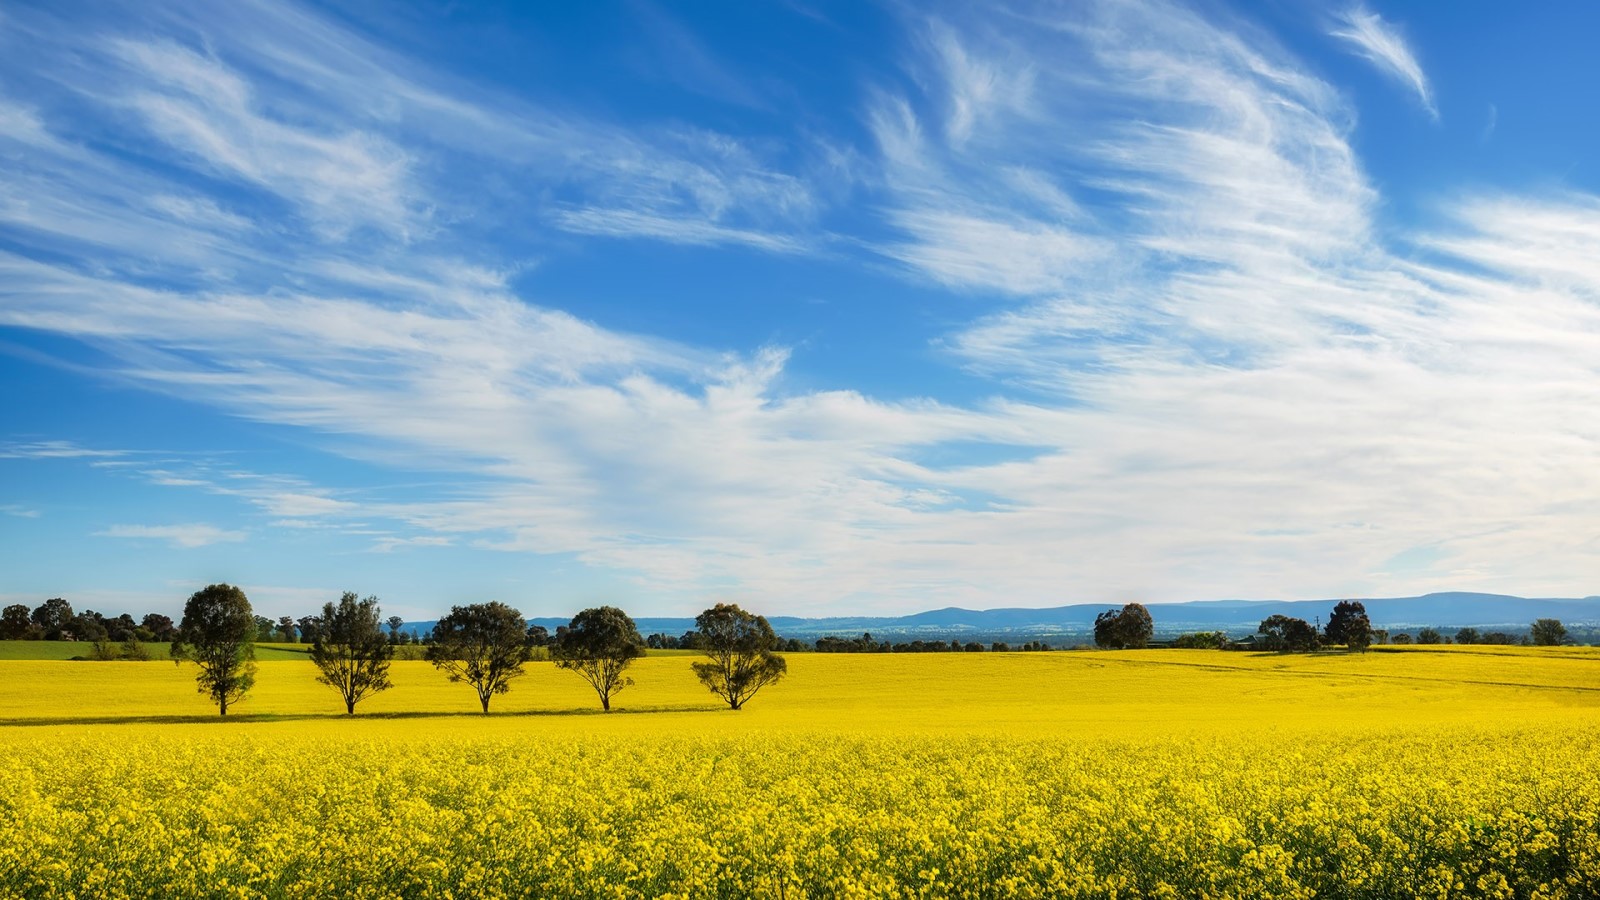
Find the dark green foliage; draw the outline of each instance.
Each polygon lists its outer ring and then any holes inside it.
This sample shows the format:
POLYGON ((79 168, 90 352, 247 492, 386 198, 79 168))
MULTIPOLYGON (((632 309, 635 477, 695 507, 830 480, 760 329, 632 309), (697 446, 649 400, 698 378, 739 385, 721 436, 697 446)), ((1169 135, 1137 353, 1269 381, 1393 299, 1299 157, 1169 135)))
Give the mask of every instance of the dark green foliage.
POLYGON ((1416 643, 1423 645, 1437 645, 1442 643, 1443 639, 1439 631, 1430 627, 1424 627, 1417 632, 1416 639, 1416 643))
POLYGON ((1338 602, 1329 618, 1325 631, 1326 643, 1344 645, 1353 650, 1365 651, 1372 641, 1372 627, 1364 606, 1360 601, 1346 600, 1338 602))
POLYGON ((354 592, 344 592, 338 604, 324 604, 320 628, 309 655, 320 672, 317 680, 336 689, 345 703, 348 714, 353 715, 355 706, 364 696, 391 688, 388 672, 394 649, 382 632, 378 597, 358 599, 354 592))
POLYGON ((1096 646, 1108 649, 1137 649, 1146 647, 1153 633, 1153 621, 1146 607, 1138 603, 1130 603, 1123 606, 1121 610, 1108 610, 1097 616, 1094 628, 1096 646))
POLYGON ((125 660, 136 661, 147 661, 151 658, 151 654, 144 644, 137 636, 126 638, 120 648, 120 657, 125 660))
POLYGON ((1403 632, 1394 635, 1391 642, 1396 645, 1409 645, 1413 644, 1413 637, 1408 633, 1403 632))
POLYGON ((624 673, 633 660, 644 655, 645 645, 632 619, 619 608, 607 606, 583 610, 575 616, 551 646, 551 656, 558 668, 575 672, 588 681, 595 690, 605 711, 610 712, 612 697, 634 681, 624 673))
POLYGON ((390 630, 390 642, 397 644, 402 643, 402 634, 401 630, 404 625, 404 619, 398 615, 387 618, 386 623, 390 630))
POLYGON ((75 615, 71 605, 62 598, 51 598, 32 611, 31 620, 41 629, 46 640, 61 640, 62 632, 68 628, 75 615))
POLYGON ((1226 634, 1220 631, 1191 633, 1181 635, 1172 642, 1172 647, 1179 649, 1201 649, 1218 650, 1226 648, 1231 642, 1226 634))
POLYGON ((1562 644, 1567 636, 1567 630, 1559 620, 1551 618, 1541 618, 1534 622, 1530 629, 1530 636, 1533 644, 1540 646, 1554 646, 1562 644))
POLYGON ((23 604, 12 604, 4 608, 0 615, 0 640, 20 640, 27 639, 37 630, 40 637, 43 633, 34 622, 28 607, 23 604))
POLYGON ((840 638, 829 636, 824 636, 817 639, 815 645, 817 652, 834 653, 857 653, 890 652, 894 649, 888 641, 878 641, 869 633, 864 633, 858 638, 840 638))
POLYGON ((545 647, 550 645, 550 637, 547 627, 540 625, 531 625, 527 628, 526 635, 526 642, 529 647, 545 647))
POLYGON ((729 704, 733 710, 738 710, 763 687, 781 679, 787 671, 787 661, 773 652, 780 641, 765 618, 745 611, 736 605, 720 603, 697 616, 696 623, 703 650, 710 660, 691 664, 696 676, 710 691, 729 704))
POLYGON ((426 655, 427 660, 447 675, 451 682, 467 682, 476 690, 484 713, 488 713, 492 695, 509 692, 509 680, 524 674, 523 664, 529 659, 529 649, 525 646, 526 622, 520 612, 500 602, 453 607, 450 613, 436 623, 426 655))
POLYGON ((162 614, 150 613, 142 618, 140 627, 149 633, 149 640, 164 642, 173 640, 176 633, 176 626, 170 617, 162 614))
POLYGON ((219 715, 226 716, 229 705, 242 699, 253 684, 256 668, 254 660, 254 642, 256 626, 249 602, 241 589, 225 584, 213 584, 192 595, 186 603, 178 637, 173 643, 170 652, 175 664, 186 660, 196 663, 199 669, 196 679, 199 691, 219 704, 219 715))
MULTIPOLYGON (((966 648, 959 640, 933 640, 917 639, 895 643, 877 640, 869 633, 864 633, 858 638, 842 638, 824 635, 816 640, 814 648, 817 652, 830 653, 928 653, 964 652, 966 648)), ((779 650, 798 651, 810 649, 796 638, 780 642, 779 650)), ((1049 649, 1041 641, 1033 641, 1022 649, 1049 649)))
POLYGON ((63 638, 69 635, 75 640, 96 642, 107 640, 109 636, 104 617, 98 612, 91 610, 87 610, 73 617, 62 631, 63 638))
POLYGON ((1311 651, 1317 649, 1319 642, 1318 634, 1313 626, 1301 619, 1276 614, 1262 621, 1258 627, 1258 634, 1261 638, 1258 642, 1264 649, 1276 651, 1311 651))
POLYGON ((124 613, 115 618, 106 620, 104 624, 110 640, 117 642, 123 642, 135 637, 138 626, 131 615, 124 613))
POLYGON ((321 625, 321 620, 319 616, 312 615, 302 617, 295 621, 300 635, 300 642, 305 643, 314 643, 318 635, 321 625))
POLYGON ((1458 629, 1455 635, 1455 642, 1458 644, 1472 644, 1480 642, 1480 634, 1476 628, 1468 627, 1458 629))

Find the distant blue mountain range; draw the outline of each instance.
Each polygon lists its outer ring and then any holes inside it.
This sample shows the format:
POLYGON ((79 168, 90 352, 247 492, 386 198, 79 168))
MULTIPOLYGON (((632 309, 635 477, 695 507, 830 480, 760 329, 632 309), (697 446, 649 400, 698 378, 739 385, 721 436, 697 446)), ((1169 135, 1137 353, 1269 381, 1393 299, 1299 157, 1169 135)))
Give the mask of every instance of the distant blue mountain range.
MULTIPOLYGON (((824 635, 851 636, 866 632, 882 638, 1078 634, 1091 632, 1095 617, 1113 604, 1078 604, 1047 608, 1006 608, 975 610, 952 607, 895 617, 772 617, 768 620, 783 637, 811 639, 824 635)), ((1600 595, 1581 598, 1530 598, 1486 593, 1446 592, 1414 597, 1362 599, 1374 627, 1394 629, 1419 626, 1524 628, 1537 618, 1556 618, 1568 625, 1600 625, 1600 595)), ((1147 604, 1158 634, 1208 630, 1253 630, 1262 619, 1278 613, 1312 621, 1327 618, 1337 600, 1330 600, 1270 601, 1224 600, 1147 604)), ((695 627, 692 617, 646 617, 635 619, 641 634, 662 633, 677 636, 695 627)), ((553 631, 569 619, 556 617, 540 617, 529 620, 553 631)), ((430 631, 433 621, 407 623, 407 629, 421 634, 430 631)))

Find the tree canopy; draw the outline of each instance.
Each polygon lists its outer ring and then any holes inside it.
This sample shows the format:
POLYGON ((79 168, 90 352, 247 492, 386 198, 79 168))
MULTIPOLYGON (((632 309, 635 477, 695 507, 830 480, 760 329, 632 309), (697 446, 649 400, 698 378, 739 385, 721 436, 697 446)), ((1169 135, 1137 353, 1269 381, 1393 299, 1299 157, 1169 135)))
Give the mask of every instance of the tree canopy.
POLYGON ((433 643, 426 652, 426 658, 453 682, 467 682, 477 691, 483 713, 488 714, 491 696, 509 692, 509 681, 525 673, 524 664, 530 657, 525 644, 526 623, 520 611, 499 602, 452 607, 450 614, 438 620, 433 631, 433 643))
POLYGON ((1119 610, 1108 610, 1097 616, 1094 628, 1095 641, 1098 647, 1109 649, 1137 649, 1146 647, 1153 634, 1153 620, 1146 607, 1138 603, 1127 603, 1119 610))
POLYGON ((387 673, 395 649, 382 633, 378 598, 372 596, 358 600, 355 592, 344 592, 338 604, 325 603, 321 619, 322 625, 313 644, 310 657, 319 670, 318 682, 334 687, 345 702, 347 713, 353 715, 355 706, 363 697, 392 687, 387 673))
POLYGON ((1560 644, 1567 638, 1567 630, 1560 620, 1552 618, 1540 618, 1533 623, 1530 630, 1530 636, 1533 644, 1541 646, 1555 646, 1560 644))
POLYGON ((68 629, 75 616, 72 606, 64 598, 50 598, 31 612, 32 621, 42 629, 46 640, 56 640, 62 638, 62 632, 68 629))
POLYGON ((35 633, 41 637, 43 632, 33 621, 29 607, 24 604, 10 604, 0 614, 0 639, 9 640, 22 640, 35 633))
POLYGON ((1326 640, 1330 644, 1344 645, 1353 650, 1365 651, 1372 641, 1372 627, 1364 606, 1359 600, 1343 600, 1336 604, 1324 631, 1326 640))
POLYGON ((178 634, 169 652, 175 663, 190 661, 198 665, 197 688, 219 705, 219 715, 226 716, 229 705, 239 702, 253 685, 256 668, 254 658, 255 620, 247 597, 241 589, 227 584, 213 584, 193 594, 186 603, 178 634))
POLYGON ((605 711, 610 712, 612 697, 634 681, 624 673, 634 659, 644 655, 645 646, 634 622, 626 613, 616 607, 604 606, 580 611, 565 629, 561 630, 551 647, 551 655, 558 667, 579 674, 594 688, 605 711))
POLYGON ((706 661, 693 663, 692 668, 700 682, 737 711, 764 686, 777 682, 787 673, 787 661, 775 653, 779 640, 766 618, 745 611, 736 605, 720 603, 696 617, 699 649, 710 658, 706 661))
POLYGON ((1275 614, 1262 621, 1258 627, 1258 634, 1262 638, 1260 642, 1265 649, 1279 651, 1311 651, 1317 648, 1319 641, 1316 629, 1304 620, 1280 614, 1275 614))

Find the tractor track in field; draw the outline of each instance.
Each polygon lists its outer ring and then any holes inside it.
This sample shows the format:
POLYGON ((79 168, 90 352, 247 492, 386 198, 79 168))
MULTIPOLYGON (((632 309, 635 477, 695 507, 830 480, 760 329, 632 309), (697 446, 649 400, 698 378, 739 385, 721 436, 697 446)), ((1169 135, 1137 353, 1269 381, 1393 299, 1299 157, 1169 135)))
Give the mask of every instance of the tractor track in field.
POLYGON ((1167 667, 1200 669, 1238 674, 1262 674, 1287 677, 1322 678, 1347 678, 1402 682, 1408 681, 1415 682, 1499 687, 1546 691, 1600 693, 1600 686, 1534 684, 1525 682, 1451 678, 1419 675, 1363 673, 1359 672, 1320 672, 1278 669, 1256 669, 1218 664, 1171 661, 1110 659, 1101 662, 1136 667, 1167 667))

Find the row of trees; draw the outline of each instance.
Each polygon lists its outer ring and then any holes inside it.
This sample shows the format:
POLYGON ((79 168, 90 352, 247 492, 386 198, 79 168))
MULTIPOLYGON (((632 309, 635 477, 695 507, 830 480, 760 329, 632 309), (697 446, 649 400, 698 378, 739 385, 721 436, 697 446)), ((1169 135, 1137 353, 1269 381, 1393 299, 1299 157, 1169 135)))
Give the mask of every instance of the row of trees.
MULTIPOLYGON (((79 613, 63 598, 52 598, 32 609, 21 603, 0 609, 0 640, 44 639, 94 642, 93 658, 147 658, 141 643, 174 641, 179 627, 166 614, 150 613, 137 620, 127 612, 112 618, 89 609, 79 613), (120 652, 111 643, 123 644, 120 652)), ((1388 631, 1373 628, 1361 601, 1346 600, 1336 604, 1325 629, 1299 618, 1276 614, 1262 621, 1248 646, 1278 651, 1305 651, 1331 645, 1360 650, 1391 640, 1388 631)), ((856 638, 820 637, 813 646, 797 639, 778 639, 771 649, 786 652, 955 652, 1010 651, 1010 644, 916 639, 897 643, 876 639, 869 633, 856 638)), ((1433 627, 1392 635, 1393 644, 1423 644, 1458 643, 1558 645, 1568 640, 1568 631, 1557 619, 1538 619, 1524 635, 1465 627, 1448 636, 1433 627)), ((1146 607, 1136 602, 1099 614, 1094 624, 1094 644, 1106 649, 1135 649, 1149 646, 1153 636, 1153 621, 1146 607)), ((299 642, 315 645, 333 624, 326 607, 321 615, 268 617, 251 614, 254 643, 299 642)), ((691 630, 680 636, 652 634, 642 642, 645 648, 705 651, 707 642, 701 630, 691 630)), ((1171 643, 1176 648, 1223 648, 1239 646, 1221 631, 1181 635, 1171 643)), ((388 645, 407 644, 417 640, 399 615, 380 620, 376 630, 388 645)), ((553 637, 542 624, 523 628, 523 642, 530 647, 556 646, 572 625, 560 626, 553 637)), ((1050 650, 1043 641, 1031 640, 1016 649, 1050 650)), ((422 643, 433 643, 433 634, 420 639, 422 643)))
POLYGON ((62 598, 52 598, 32 609, 23 604, 13 604, 0 609, 0 640, 69 640, 125 642, 130 641, 170 641, 177 630, 170 616, 150 612, 139 621, 127 612, 112 618, 92 610, 75 612, 70 603, 62 598))
MULTIPOLYGON (((0 610, 0 640, 58 640, 100 642, 168 642, 175 638, 178 626, 168 615, 150 612, 139 619, 125 612, 113 618, 90 609, 77 613, 68 601, 62 598, 52 598, 31 609, 26 604, 11 604, 0 610)), ((314 643, 324 623, 325 616, 311 615, 301 617, 281 616, 276 619, 252 614, 253 642, 314 643)), ((404 628, 404 619, 392 615, 381 623, 388 628, 386 640, 391 643, 408 643, 413 638, 404 628)))
MULTIPOLYGON (((1321 630, 1304 620, 1283 615, 1270 616, 1259 624, 1254 646, 1273 651, 1313 651, 1325 646, 1343 646, 1351 650, 1364 651, 1373 643, 1391 641, 1387 631, 1374 629, 1361 601, 1345 600, 1336 604, 1325 627, 1321 630)), ((1446 643, 1473 644, 1505 644, 1528 643, 1538 646, 1554 646, 1566 642, 1567 630, 1558 619, 1542 618, 1531 624, 1527 639, 1501 632, 1480 633, 1476 628, 1458 628, 1452 639, 1434 628, 1421 628, 1417 634, 1414 643, 1428 645, 1446 643)), ((1414 639, 1407 632, 1393 635, 1392 644, 1412 644, 1414 639)))
MULTIPOLYGON (((261 632, 244 591, 227 584, 215 584, 190 596, 170 652, 175 662, 196 664, 198 690, 218 704, 220 716, 245 696, 255 682, 254 645, 261 632)), ((425 658, 452 681, 472 686, 486 715, 493 695, 506 693, 531 657, 536 635, 520 612, 500 602, 455 607, 435 625, 425 658)), ((335 603, 326 604, 312 634, 311 660, 319 671, 317 680, 338 692, 350 715, 363 698, 392 687, 388 672, 395 650, 393 617, 389 636, 384 634, 378 599, 347 592, 335 603)), ((730 604, 719 604, 696 617, 700 648, 707 658, 690 666, 699 681, 736 711, 760 690, 785 676, 788 663, 774 652, 782 645, 767 620, 730 604)), ((576 673, 592 686, 607 712, 615 695, 635 682, 625 673, 646 648, 633 620, 620 609, 608 606, 583 610, 546 642, 557 668, 576 673)))

